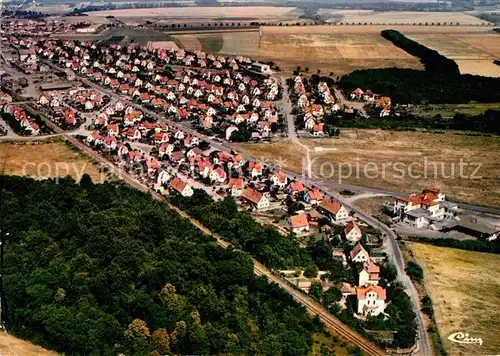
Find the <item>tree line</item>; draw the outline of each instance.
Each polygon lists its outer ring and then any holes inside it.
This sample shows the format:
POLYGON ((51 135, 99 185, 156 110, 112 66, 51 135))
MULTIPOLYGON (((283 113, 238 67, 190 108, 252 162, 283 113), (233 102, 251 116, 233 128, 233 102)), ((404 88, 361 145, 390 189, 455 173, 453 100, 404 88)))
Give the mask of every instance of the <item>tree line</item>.
POLYGON ((472 101, 488 103, 487 102, 500 102, 500 78, 486 77, 468 74, 460 75, 448 75, 419 70, 398 68, 389 68, 385 69, 378 69, 356 70, 342 77, 338 83, 341 88, 350 92, 357 88, 370 89, 374 92, 391 97, 392 103, 405 104, 453 104, 468 103, 472 101))
POLYGON ((424 67, 427 72, 441 75, 445 74, 454 75, 459 75, 460 73, 459 68, 456 62, 442 55, 438 52, 420 44, 419 43, 408 38, 398 31, 394 30, 381 30, 381 36, 390 41, 395 45, 410 54, 419 58, 424 67))
POLYGON ((489 109, 483 113, 476 115, 468 115, 460 113, 455 114, 452 118, 444 118, 439 114, 432 117, 427 117, 410 114, 402 114, 399 116, 389 116, 381 118, 376 117, 362 118, 355 114, 344 114, 340 115, 335 113, 325 115, 325 124, 332 127, 349 127, 371 129, 406 130, 424 129, 433 130, 450 130, 469 131, 493 134, 500 134, 500 110, 489 109))
MULTIPOLYGON (((144 355, 185 354, 236 355, 251 354, 274 355, 308 355, 312 347, 312 334, 323 330, 319 320, 310 318, 304 309, 280 288, 253 274, 253 262, 245 252, 220 248, 213 238, 203 234, 188 221, 148 195, 121 184, 94 184, 86 174, 78 185, 70 178, 43 181, 17 177, 2 177, 3 193, 1 216, 4 228, 9 234, 6 238, 3 283, 5 296, 2 300, 8 329, 14 334, 68 355, 144 355)), ((253 228, 246 231, 236 225, 237 231, 252 241, 253 228)), ((229 203, 219 208, 233 209, 229 203)))

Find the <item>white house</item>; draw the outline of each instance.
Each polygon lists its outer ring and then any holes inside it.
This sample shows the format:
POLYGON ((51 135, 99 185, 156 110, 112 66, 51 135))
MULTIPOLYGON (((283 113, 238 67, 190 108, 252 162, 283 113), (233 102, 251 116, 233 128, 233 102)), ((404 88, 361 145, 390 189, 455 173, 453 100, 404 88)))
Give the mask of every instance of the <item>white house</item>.
POLYGON ((361 263, 363 263, 369 261, 370 257, 368 253, 360 243, 358 243, 350 252, 350 258, 352 262, 361 263))
POLYGON ((307 217, 307 215, 303 214, 298 214, 300 215, 291 216, 289 220, 289 227, 292 232, 298 235, 309 232, 310 226, 309 228, 309 223, 307 217))
POLYGON ((231 196, 236 197, 243 195, 243 189, 244 183, 243 179, 239 178, 234 178, 230 179, 228 186, 229 189, 231 189, 231 196))
POLYGON ((378 284, 380 277, 380 268, 374 263, 370 261, 364 263, 363 268, 359 273, 359 281, 358 286, 378 285, 378 284))
POLYGON ((362 238, 362 233, 360 229, 357 224, 353 221, 350 221, 344 229, 344 236, 349 243, 354 243, 358 241, 362 238))
POLYGON ((349 214, 345 207, 338 202, 333 200, 329 201, 327 200, 323 200, 319 206, 319 210, 323 213, 328 216, 332 219, 336 221, 341 221, 347 219, 349 216, 349 214))
POLYGON ((248 186, 243 193, 242 197, 247 201, 251 203, 254 208, 255 209, 259 210, 263 210, 269 208, 270 204, 269 200, 267 199, 265 195, 249 187, 248 186))
POLYGON ((384 288, 377 286, 370 286, 366 287, 361 287, 357 288, 356 292, 358 303, 357 314, 365 316, 369 315, 374 316, 384 312, 385 308, 386 291, 384 288))
POLYGON ((180 194, 185 197, 189 197, 193 195, 193 191, 191 187, 187 183, 183 181, 178 177, 176 177, 170 184, 171 188, 176 191, 180 194))

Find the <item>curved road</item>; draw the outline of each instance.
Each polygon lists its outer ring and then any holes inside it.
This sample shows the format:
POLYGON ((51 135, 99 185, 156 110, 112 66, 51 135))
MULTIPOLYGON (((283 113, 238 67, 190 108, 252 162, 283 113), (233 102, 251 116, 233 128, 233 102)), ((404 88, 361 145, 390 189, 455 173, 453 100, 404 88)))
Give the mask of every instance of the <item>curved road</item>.
MULTIPOLYGON (((305 307, 310 314, 317 315, 326 327, 365 351, 367 355, 380 356, 386 355, 386 353, 375 345, 351 329, 334 317, 320 305, 305 294, 289 285, 284 279, 275 275, 263 265, 254 259, 254 274, 266 277, 269 281, 277 284, 291 295, 294 299, 305 307)), ((110 168, 110 172, 119 173, 119 177, 138 190, 151 193, 153 198, 162 201, 166 201, 163 196, 151 190, 145 185, 129 174, 118 168, 106 159, 86 145, 80 142, 70 134, 66 133, 54 123, 42 116, 41 117, 46 123, 63 137, 91 157, 110 168)), ((205 233, 214 237, 219 245, 224 248, 231 246, 217 234, 213 233, 198 221, 190 217, 187 213, 176 207, 166 202, 169 207, 183 217, 189 220, 195 226, 205 233)))

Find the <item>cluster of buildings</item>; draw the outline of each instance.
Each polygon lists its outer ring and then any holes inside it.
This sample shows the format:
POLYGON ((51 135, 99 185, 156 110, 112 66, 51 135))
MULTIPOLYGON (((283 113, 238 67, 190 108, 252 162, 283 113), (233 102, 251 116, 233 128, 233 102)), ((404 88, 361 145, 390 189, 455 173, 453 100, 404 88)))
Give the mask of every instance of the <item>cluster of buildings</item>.
POLYGON ((38 135, 40 132, 40 127, 37 123, 34 117, 29 114, 23 109, 19 106, 7 104, 3 108, 3 113, 12 115, 13 119, 9 124, 16 131, 21 134, 32 135, 38 135))
POLYGON ((55 34, 67 34, 77 32, 77 28, 83 28, 92 27, 92 24, 87 22, 73 22, 75 23, 68 22, 58 19, 42 19, 38 20, 34 19, 2 19, 1 28, 3 32, 3 36, 32 37, 48 37, 55 34))
POLYGON ((292 98, 300 115, 303 119, 303 127, 315 136, 321 136, 325 134, 324 121, 324 115, 344 109, 344 105, 337 103, 334 96, 331 92, 327 83, 323 81, 319 81, 315 86, 312 79, 306 80, 300 76, 296 76, 293 81, 293 88, 290 88, 292 98))
POLYGON ((123 47, 117 44, 104 48, 99 48, 88 42, 63 41, 62 46, 58 45, 57 41, 47 40, 41 45, 37 42, 24 39, 23 46, 41 57, 56 61, 63 67, 85 76, 96 83, 111 89, 121 95, 126 95, 143 105, 174 120, 191 120, 197 122, 200 132, 217 134, 229 140, 235 131, 243 130, 251 132, 251 138, 269 137, 273 124, 279 121, 276 107, 272 104, 280 96, 280 85, 275 79, 258 76, 250 76, 239 71, 240 65, 245 65, 249 60, 243 57, 229 58, 207 54, 200 52, 189 53, 182 50, 157 49, 134 45, 123 47), (180 69, 175 72, 171 71, 170 66, 180 69))
POLYGON ((379 114, 381 118, 382 117, 389 116, 391 113, 391 97, 381 96, 375 94, 370 90, 363 91, 360 87, 351 92, 350 97, 352 100, 363 101, 372 106, 380 112, 379 114))

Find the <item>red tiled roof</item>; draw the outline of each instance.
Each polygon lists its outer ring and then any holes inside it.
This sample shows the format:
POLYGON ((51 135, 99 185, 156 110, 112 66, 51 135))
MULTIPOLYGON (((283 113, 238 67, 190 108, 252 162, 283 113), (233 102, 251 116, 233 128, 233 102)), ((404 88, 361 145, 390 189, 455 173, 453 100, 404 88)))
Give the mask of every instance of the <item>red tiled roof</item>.
POLYGON ((250 188, 246 188, 243 194, 243 197, 248 200, 255 204, 258 204, 262 198, 262 193, 259 192, 249 187, 250 188))
POLYGON ((323 196, 320 190, 318 189, 310 189, 308 193, 311 199, 314 200, 318 201, 323 200, 323 196))
POLYGON ((229 182, 229 188, 236 187, 238 189, 243 189, 243 185, 244 185, 243 179, 239 178, 231 178, 229 182))
POLYGON ((325 200, 321 202, 320 207, 328 212, 333 214, 337 214, 339 210, 340 210, 342 206, 339 202, 335 201, 329 201, 325 200))
POLYGON ((385 300, 386 298, 386 290, 383 288, 379 286, 370 286, 368 287, 361 287, 357 288, 356 292, 357 296, 358 299, 362 300, 366 299, 366 294, 370 292, 375 292, 377 295, 377 299, 380 299, 385 300))
POLYGON ((350 252, 350 255, 351 259, 355 258, 360 252, 364 251, 366 254, 367 252, 361 244, 362 243, 358 243, 350 252))
POLYGON ((302 227, 309 226, 308 219, 307 221, 307 216, 304 214, 300 214, 291 217, 290 220, 292 228, 298 228, 302 227))
POLYGON ((359 228, 355 222, 353 221, 352 221, 348 223, 344 230, 344 232, 346 235, 350 233, 353 229, 358 229, 359 231, 359 228))
POLYGON ((178 177, 174 178, 170 184, 170 185, 172 188, 180 193, 182 193, 185 188, 187 184, 187 183, 183 181, 178 177))

